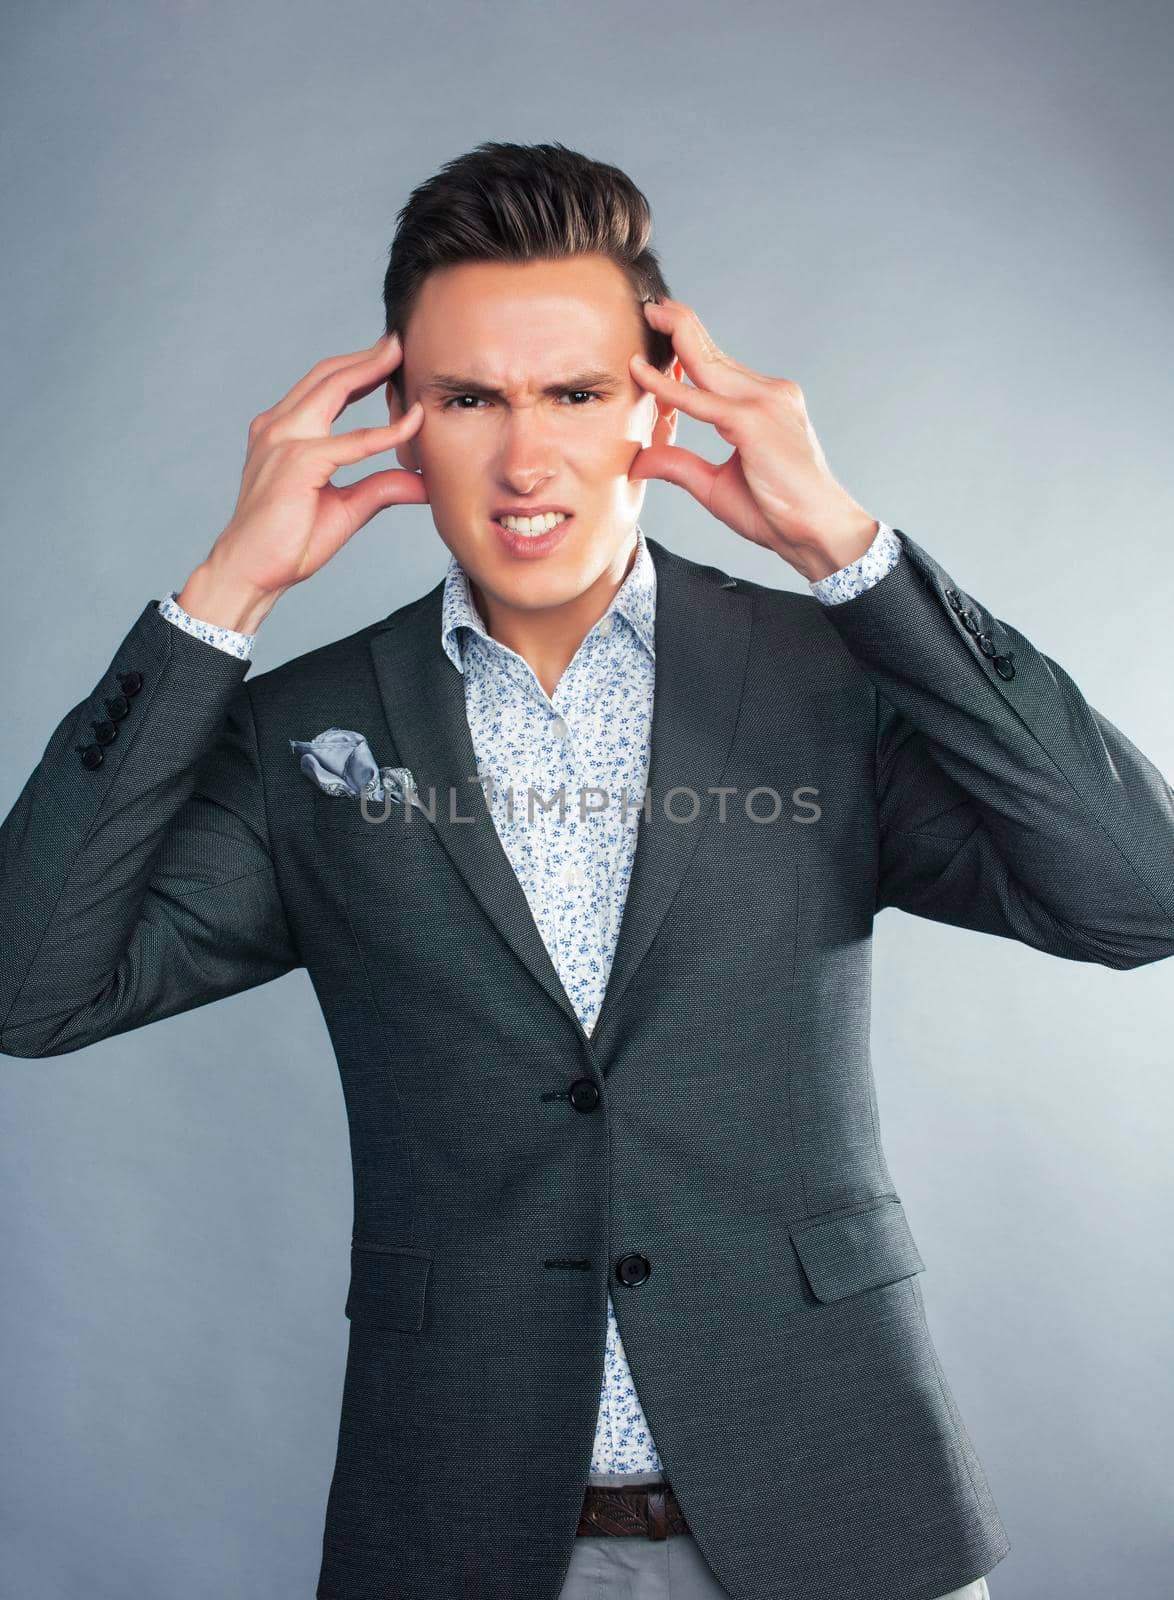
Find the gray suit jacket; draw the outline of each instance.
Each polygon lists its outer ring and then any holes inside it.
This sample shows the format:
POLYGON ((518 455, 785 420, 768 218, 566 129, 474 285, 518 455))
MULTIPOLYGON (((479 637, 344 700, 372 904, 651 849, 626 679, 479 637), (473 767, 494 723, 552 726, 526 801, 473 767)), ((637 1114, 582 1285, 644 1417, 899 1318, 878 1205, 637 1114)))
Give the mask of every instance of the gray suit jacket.
POLYGON ((918 1275, 924 1267, 883 1152, 868 1045, 872 919, 885 905, 1123 970, 1174 954, 1174 792, 1153 765, 1086 701, 1065 671, 958 585, 900 529, 905 554, 894 572, 841 605, 732 578, 648 541, 658 574, 651 786, 610 980, 593 1034, 579 1025, 485 807, 464 710, 463 681, 439 645, 440 585, 381 621, 245 682, 247 664, 177 630, 148 602, 90 695, 64 717, 0 831, 0 1050, 21 1058, 59 1055, 306 967, 330 1029, 349 1118, 354 1180, 348 1352, 335 1466, 326 1515, 318 1600, 556 1600, 573 1546, 600 1393, 609 1284, 640 1399, 698 1546, 734 1600, 931 1600, 990 1570, 1008 1550, 1007 1535, 928 1333, 918 1275), (301 774, 288 744, 331 725, 363 731, 378 763, 409 767, 437 814, 376 826, 301 774), (743 801, 759 785, 785 797, 778 821, 754 823, 743 801))

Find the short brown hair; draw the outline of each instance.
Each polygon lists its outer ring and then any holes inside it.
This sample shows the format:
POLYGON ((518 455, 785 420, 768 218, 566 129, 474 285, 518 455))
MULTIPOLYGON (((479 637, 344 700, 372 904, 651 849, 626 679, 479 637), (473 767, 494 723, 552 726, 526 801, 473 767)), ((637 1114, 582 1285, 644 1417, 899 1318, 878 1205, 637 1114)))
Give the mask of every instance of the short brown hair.
MULTIPOLYGON (((652 215, 645 196, 622 170, 555 143, 527 145, 488 141, 443 165, 437 173, 413 190, 399 213, 383 287, 386 332, 404 333, 425 278, 434 270, 470 261, 521 262, 597 252, 613 260, 626 274, 632 286, 636 310, 643 322, 642 302, 670 294, 656 254, 651 248, 652 215)), ((654 366, 666 371, 675 354, 670 336, 645 324, 645 356, 654 366)), ((402 407, 405 401, 402 362, 391 375, 402 407)))

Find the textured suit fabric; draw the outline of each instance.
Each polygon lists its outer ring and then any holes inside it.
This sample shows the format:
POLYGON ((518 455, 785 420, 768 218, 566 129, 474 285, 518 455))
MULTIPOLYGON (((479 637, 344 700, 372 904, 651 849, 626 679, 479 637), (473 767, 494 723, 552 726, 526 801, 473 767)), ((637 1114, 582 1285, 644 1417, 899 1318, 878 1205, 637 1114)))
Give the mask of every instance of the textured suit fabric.
MULTIPOLYGON (((632 867, 641 796, 647 779, 654 692, 656 576, 642 527, 637 524, 635 558, 606 610, 582 640, 550 696, 527 661, 489 634, 464 569, 454 553, 444 576, 440 644, 464 679, 465 714, 495 827, 579 1021, 590 1035, 605 992, 632 867), (566 798, 553 818, 543 811, 558 795, 566 798), (621 795, 634 798, 625 812, 621 795)), ((661 1471, 662 1464, 632 1377, 609 1292, 601 1393, 591 1460, 592 1472, 661 1471)), ((901 543, 884 523, 859 559, 807 587, 824 604, 842 603, 882 579, 900 559, 901 543)), ((158 608, 176 626, 247 660, 255 637, 194 618, 182 608, 173 592, 158 608)), ((333 743, 335 764, 355 746, 357 729, 320 736, 333 743)), ((373 771, 376 759, 364 749, 365 764, 373 771)), ((310 772, 320 782, 324 776, 315 763, 310 772)))
POLYGON ((603 1006, 589 1037, 571 1007, 483 802, 457 673, 437 644, 441 585, 375 624, 244 683, 247 663, 186 636, 147 603, 89 697, 66 714, 0 831, 0 1050, 24 1058, 62 1054, 306 966, 336 1052, 350 1129, 355 1201, 346 1371, 318 1600, 556 1600, 570 1565, 599 1399, 607 1291, 665 1468, 703 1556, 733 1600, 934 1600, 988 1572, 1009 1549, 1006 1532, 930 1337, 919 1282, 924 1264, 882 1151, 869 1046, 871 931, 886 905, 1123 970, 1174 954, 1174 794, 1160 773, 1021 632, 964 592, 923 547, 899 531, 904 557, 885 580, 839 606, 730 577, 648 542, 657 567, 656 698, 646 815, 603 1006), (297 768, 287 742, 335 724, 365 731, 379 763, 409 767, 437 810, 392 832, 314 787, 297 768), (817 791, 819 822, 754 823, 738 801, 757 786, 817 791), (77 754, 128 669, 143 679, 94 769, 77 754), (665 814, 666 790, 701 796, 691 822, 665 814), (976 640, 992 641, 1014 676, 999 677, 976 640), (586 1079, 598 1101, 577 1110, 569 1089, 586 1079), (620 1265, 640 1256, 649 1270, 625 1281, 620 1265))

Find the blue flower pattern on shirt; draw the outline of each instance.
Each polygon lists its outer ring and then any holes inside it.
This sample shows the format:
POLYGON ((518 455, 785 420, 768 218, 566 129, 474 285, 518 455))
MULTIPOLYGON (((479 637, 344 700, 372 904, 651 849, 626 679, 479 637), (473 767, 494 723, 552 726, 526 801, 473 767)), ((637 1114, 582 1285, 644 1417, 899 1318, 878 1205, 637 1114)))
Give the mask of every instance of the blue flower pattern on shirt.
MULTIPOLYGON (((464 677, 466 716, 491 815, 561 981, 585 1031, 590 1035, 603 1000, 634 860, 639 810, 648 775, 654 695, 656 573, 642 530, 638 525, 634 562, 603 616, 587 634, 549 697, 526 659, 489 635, 463 568, 453 555, 446 572, 442 604, 441 646, 464 677)), ((604 1368, 590 1472, 623 1474, 664 1471, 631 1376, 610 1292, 607 1301, 604 1368)), ((808 586, 824 604, 841 603, 875 584, 897 563, 901 544, 882 523, 868 551, 854 563, 808 586)), ((206 642, 248 658, 254 637, 186 619, 206 642)), ((159 609, 181 628, 186 617, 174 594, 159 609)))
POLYGON ((901 551, 900 542, 895 532, 886 524, 878 522, 878 530, 867 550, 853 562, 821 579, 808 584, 811 591, 824 604, 838 604, 853 598, 875 584, 895 566, 901 551))
POLYGON ((178 591, 172 590, 167 597, 158 602, 158 609, 164 616, 185 631, 220 649, 246 660, 251 659, 256 635, 237 631, 194 618, 178 604, 178 591))

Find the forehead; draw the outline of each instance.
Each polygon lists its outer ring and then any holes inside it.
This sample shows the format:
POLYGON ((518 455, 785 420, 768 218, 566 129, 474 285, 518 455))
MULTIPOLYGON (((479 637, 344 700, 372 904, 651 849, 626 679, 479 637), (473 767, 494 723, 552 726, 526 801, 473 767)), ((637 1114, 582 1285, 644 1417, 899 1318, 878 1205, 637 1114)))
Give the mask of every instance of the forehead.
POLYGON ((459 370, 488 382, 509 381, 586 360, 619 360, 624 371, 628 352, 638 347, 642 331, 638 302, 627 276, 617 264, 603 255, 591 255, 518 263, 474 262, 432 272, 423 284, 404 337, 404 363, 421 382, 438 370, 459 370))

